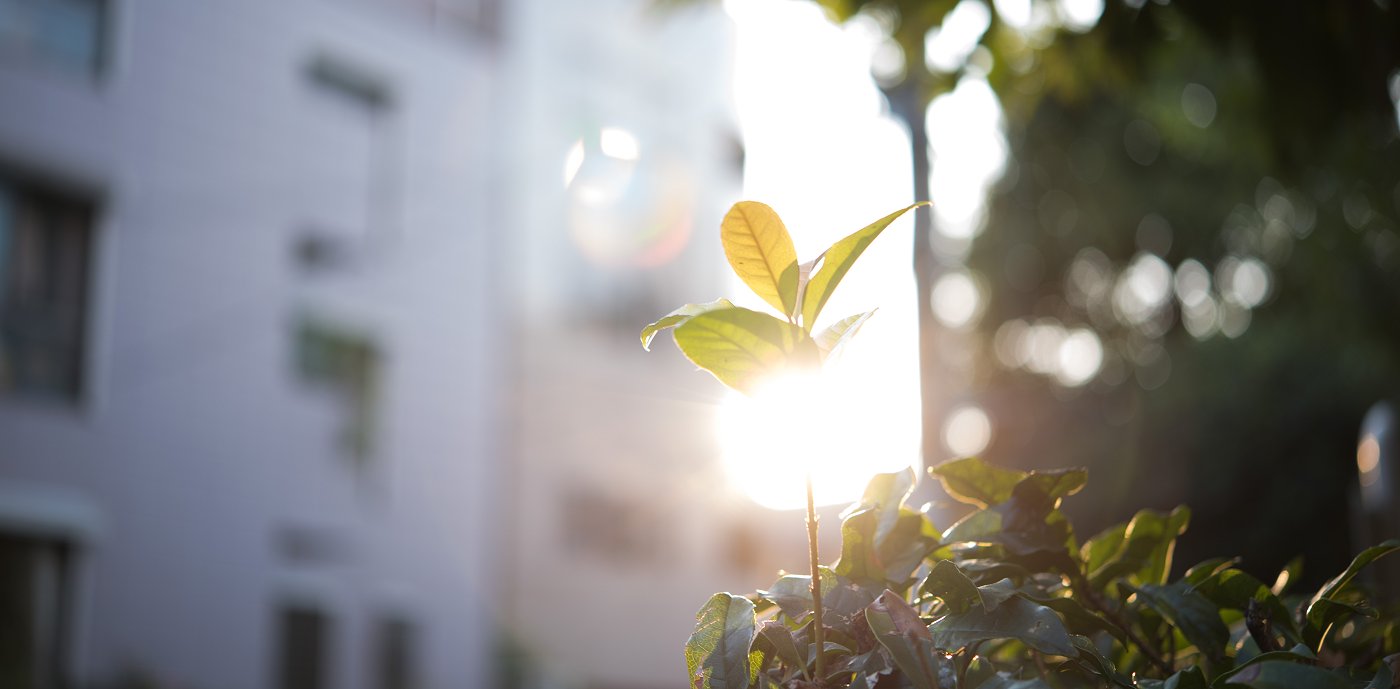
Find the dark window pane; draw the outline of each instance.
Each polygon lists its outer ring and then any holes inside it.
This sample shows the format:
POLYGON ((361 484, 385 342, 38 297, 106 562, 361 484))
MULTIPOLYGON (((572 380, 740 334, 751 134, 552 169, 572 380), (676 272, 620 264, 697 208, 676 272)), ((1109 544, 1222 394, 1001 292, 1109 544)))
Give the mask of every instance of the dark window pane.
POLYGON ((53 689, 62 685, 66 666, 67 636, 70 599, 69 566, 69 547, 63 542, 0 533, 0 687, 19 689, 53 689))
POLYGON ((327 659, 329 623, 325 615, 314 609, 298 607, 287 607, 280 611, 278 625, 278 649, 277 687, 281 689, 323 689, 327 687, 327 659))
POLYGON ((46 191, 0 176, 0 392, 15 392, 29 397, 76 401, 82 391, 88 284, 90 280, 93 204, 89 201, 46 191))
POLYGON ((0 0, 0 56, 51 65, 70 72, 95 76, 101 72, 104 52, 104 29, 107 2, 100 0, 0 0))
POLYGON ((408 621, 400 619, 382 619, 377 628, 375 656, 377 664, 377 689, 414 689, 416 684, 414 675, 416 646, 415 629, 408 621))

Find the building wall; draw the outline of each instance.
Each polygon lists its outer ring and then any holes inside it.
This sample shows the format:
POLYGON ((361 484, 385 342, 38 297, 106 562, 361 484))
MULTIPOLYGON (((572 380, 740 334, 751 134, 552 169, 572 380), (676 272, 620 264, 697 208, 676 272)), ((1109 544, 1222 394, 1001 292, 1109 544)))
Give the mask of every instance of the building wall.
POLYGON ((498 446, 501 306, 492 298, 499 247, 491 170, 497 165, 496 46, 484 33, 434 24, 428 15, 393 0, 245 0, 217 3, 127 0, 110 3, 110 52, 98 79, 26 60, 0 60, 0 161, 20 174, 57 180, 98 203, 83 392, 71 404, 0 393, 0 529, 50 531, 80 543, 69 669, 80 682, 100 682, 135 669, 168 685, 235 689, 275 686, 275 611, 285 601, 321 607, 331 617, 329 687, 371 688, 372 619, 392 612, 416 624, 421 687, 485 686, 496 612, 490 596, 498 446), (349 450, 340 438, 352 424, 355 394, 310 380, 297 363, 298 335, 307 324, 369 344, 379 357, 366 405, 373 432, 364 451, 349 450), (311 77, 318 59, 370 79, 387 90, 388 104, 371 107, 311 77), (321 260, 298 258, 306 246, 317 246, 321 260))

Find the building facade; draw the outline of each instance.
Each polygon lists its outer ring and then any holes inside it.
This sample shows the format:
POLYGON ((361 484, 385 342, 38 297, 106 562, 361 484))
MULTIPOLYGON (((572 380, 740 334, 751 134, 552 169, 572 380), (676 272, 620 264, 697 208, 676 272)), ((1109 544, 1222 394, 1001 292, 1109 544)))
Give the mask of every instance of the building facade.
POLYGON ((0 686, 17 689, 124 685, 221 689, 384 689, 489 686, 499 609, 492 598, 501 420, 501 361, 497 223, 498 29, 494 5, 484 0, 248 0, 196 4, 177 0, 0 0, 0 434, 0 686))

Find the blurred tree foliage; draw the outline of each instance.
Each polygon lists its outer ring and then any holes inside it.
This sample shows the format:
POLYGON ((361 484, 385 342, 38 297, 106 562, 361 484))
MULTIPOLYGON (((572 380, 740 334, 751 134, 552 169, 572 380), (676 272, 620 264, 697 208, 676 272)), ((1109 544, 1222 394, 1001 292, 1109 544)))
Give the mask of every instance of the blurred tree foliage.
POLYGON ((986 78, 1002 101, 1011 156, 1006 175, 990 199, 986 227, 961 261, 979 278, 989 301, 976 329, 975 388, 998 427, 987 458, 1026 469, 1082 464, 1096 472, 1096 499, 1080 500, 1078 519, 1090 532, 1136 507, 1190 503, 1203 527, 1181 542, 1182 562, 1241 549, 1245 568, 1263 576, 1301 549, 1313 574, 1344 565, 1357 429, 1366 407, 1396 393, 1400 370, 1400 151, 1395 100, 1400 96, 1400 11, 1388 0, 1336 0, 1329 2, 1107 0, 1100 19, 1090 27, 1067 28, 1057 3, 1031 0, 1030 22, 1012 27, 996 12, 967 66, 948 74, 922 68, 924 38, 957 3, 944 0, 820 0, 840 20, 864 13, 876 17, 907 55, 906 75, 886 91, 927 103, 968 75, 986 78), (1103 367, 1089 383, 1074 387, 1028 369, 1024 331, 1039 324, 1059 333, 1089 328, 1102 343, 1103 367))

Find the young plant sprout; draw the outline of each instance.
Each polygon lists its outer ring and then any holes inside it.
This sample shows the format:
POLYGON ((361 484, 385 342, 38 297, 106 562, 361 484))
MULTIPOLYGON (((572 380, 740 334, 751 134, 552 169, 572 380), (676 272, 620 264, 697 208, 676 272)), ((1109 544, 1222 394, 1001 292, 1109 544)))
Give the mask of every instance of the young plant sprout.
MULTIPOLYGON (((689 360, 728 386, 749 396, 778 387, 788 389, 811 386, 823 363, 851 339, 875 311, 846 316, 813 335, 813 327, 833 292, 870 243, 901 215, 922 204, 914 204, 889 214, 839 241, 811 261, 799 264, 792 238, 776 211, 761 202, 745 201, 734 204, 721 223, 721 242, 732 269, 753 292, 778 311, 781 317, 736 306, 724 299, 681 307, 641 330, 642 346, 648 349, 657 332, 673 327, 676 345, 689 360)), ((814 610, 813 641, 817 650, 825 647, 822 617, 822 589, 811 469, 806 472, 806 498, 811 580, 809 588, 814 610)), ((814 663, 817 677, 824 676, 824 654, 818 651, 814 663)))
MULTIPOLYGON (((746 597, 718 592, 702 607, 684 651, 691 689, 1225 689, 1232 687, 1319 689, 1395 689, 1400 686, 1400 601, 1378 609, 1368 598, 1358 576, 1372 561, 1400 550, 1400 539, 1362 550, 1347 569, 1312 593, 1298 592, 1299 561, 1264 581, 1237 567, 1239 559, 1217 558, 1198 563, 1172 579, 1174 545, 1191 520, 1185 506, 1167 513, 1146 510, 1081 542, 1060 505, 1088 482, 1085 469, 1024 472, 962 457, 929 469, 949 496, 969 506, 970 513, 945 530, 939 531, 924 513, 905 504, 916 482, 913 470, 875 475, 859 501, 843 514, 841 558, 830 568, 820 565, 811 472, 806 477, 810 576, 783 575, 768 589, 746 597)), ((675 341, 686 357, 726 385, 746 394, 799 398, 827 359, 856 333, 873 312, 850 315, 813 334, 825 302, 869 243, 912 206, 895 211, 836 243, 815 260, 799 265, 789 234, 771 207, 743 201, 731 208, 720 228, 725 252, 734 270, 778 315, 742 308, 724 300, 683 306, 642 330, 644 348, 663 329, 674 328, 675 341)))

